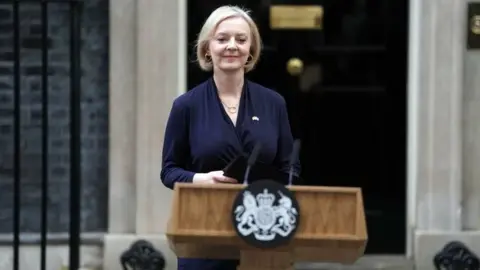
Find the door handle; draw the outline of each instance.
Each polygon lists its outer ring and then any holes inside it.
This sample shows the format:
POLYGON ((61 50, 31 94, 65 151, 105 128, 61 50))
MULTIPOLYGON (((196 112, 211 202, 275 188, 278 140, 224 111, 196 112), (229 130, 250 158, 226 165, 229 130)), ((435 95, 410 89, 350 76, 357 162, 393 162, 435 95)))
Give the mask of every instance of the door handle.
POLYGON ((304 65, 302 60, 298 58, 292 58, 290 59, 289 59, 286 65, 287 72, 292 76, 296 76, 300 75, 303 71, 304 65))

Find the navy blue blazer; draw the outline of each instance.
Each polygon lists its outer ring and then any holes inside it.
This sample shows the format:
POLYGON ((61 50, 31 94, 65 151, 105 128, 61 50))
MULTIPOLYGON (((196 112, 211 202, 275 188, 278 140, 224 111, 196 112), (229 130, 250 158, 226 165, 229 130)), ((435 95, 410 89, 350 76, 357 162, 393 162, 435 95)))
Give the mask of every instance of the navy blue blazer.
MULTIPOLYGON (((281 171, 288 173, 293 141, 285 100, 280 94, 253 82, 246 80, 242 91, 236 125, 231 121, 220 101, 213 77, 178 97, 174 100, 166 128, 163 149, 161 180, 166 187, 173 189, 175 182, 191 182, 195 173, 206 173, 223 169, 235 158, 241 154, 249 154, 259 141, 262 146, 258 158, 260 162, 273 165, 281 171)), ((179 269, 209 270, 218 269, 224 270, 236 269, 234 264, 230 269, 231 261, 179 259, 179 269)), ((295 176, 300 173, 300 163, 297 159, 295 166, 295 176)))

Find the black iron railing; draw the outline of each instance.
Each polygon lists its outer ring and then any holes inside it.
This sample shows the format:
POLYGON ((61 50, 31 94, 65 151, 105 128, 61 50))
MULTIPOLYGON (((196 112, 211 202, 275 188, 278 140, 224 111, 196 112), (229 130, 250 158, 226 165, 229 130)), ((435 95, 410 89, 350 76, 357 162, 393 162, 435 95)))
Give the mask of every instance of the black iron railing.
POLYGON ((480 270, 480 259, 467 245, 460 241, 453 241, 448 243, 434 256, 433 260, 433 264, 436 270, 441 270, 443 269, 448 270, 480 270))
POLYGON ((20 9, 23 4, 34 5, 39 5, 41 14, 41 73, 42 127, 41 138, 42 146, 41 203, 41 243, 40 270, 46 270, 46 257, 48 224, 47 220, 48 212, 48 160, 49 150, 48 146, 49 126, 48 110, 49 106, 48 99, 49 80, 48 19, 49 4, 53 2, 69 6, 70 40, 70 118, 70 202, 69 245, 69 269, 78 269, 80 258, 80 213, 81 167, 80 134, 81 114, 80 97, 81 93, 80 76, 80 42, 81 32, 80 17, 82 1, 78 0, 3 0, 2 4, 8 3, 12 5, 13 47, 13 67, 14 133, 13 211, 13 270, 19 270, 21 238, 20 218, 21 214, 21 196, 22 190, 21 181, 22 173, 21 154, 22 150, 21 133, 21 71, 22 67, 21 60, 21 41, 20 32, 21 16, 20 9))

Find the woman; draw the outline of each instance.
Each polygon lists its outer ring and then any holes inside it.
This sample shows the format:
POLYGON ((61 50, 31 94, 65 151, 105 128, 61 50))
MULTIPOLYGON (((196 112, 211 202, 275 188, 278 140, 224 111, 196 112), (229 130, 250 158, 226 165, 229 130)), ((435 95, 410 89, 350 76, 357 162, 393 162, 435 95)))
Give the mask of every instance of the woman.
MULTIPOLYGON (((258 141, 262 146, 258 161, 276 166, 280 171, 289 172, 289 157, 293 144, 293 140, 290 128, 285 101, 282 96, 271 90, 245 79, 245 73, 252 70, 259 58, 261 47, 261 40, 257 26, 246 11, 234 6, 224 6, 213 11, 206 21, 200 32, 197 44, 197 56, 200 67, 206 71, 213 71, 212 77, 174 100, 166 128, 163 152, 163 167, 161 173, 161 178, 164 185, 172 190, 176 182, 188 182, 209 184, 238 183, 240 179, 234 179, 224 176, 222 169, 240 154, 250 153, 258 141)), ((227 260, 193 259, 178 258, 178 269, 187 270, 236 270, 237 261, 227 260)), ((299 173, 299 162, 297 162, 295 175, 299 173)))

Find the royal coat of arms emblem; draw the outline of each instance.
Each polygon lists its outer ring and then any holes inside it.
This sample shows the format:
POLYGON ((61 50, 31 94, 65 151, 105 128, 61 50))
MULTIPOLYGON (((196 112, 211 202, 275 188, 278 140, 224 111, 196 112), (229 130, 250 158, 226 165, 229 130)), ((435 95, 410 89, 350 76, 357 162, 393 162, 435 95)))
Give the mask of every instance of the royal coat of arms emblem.
POLYGON ((234 202, 232 213, 233 224, 238 235, 248 243, 254 246, 264 248, 273 248, 284 244, 289 241, 294 234, 299 225, 299 206, 292 192, 288 190, 285 186, 270 180, 256 181, 240 192, 234 202))

